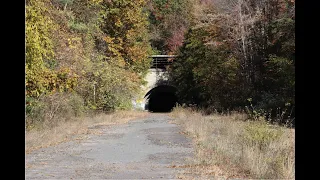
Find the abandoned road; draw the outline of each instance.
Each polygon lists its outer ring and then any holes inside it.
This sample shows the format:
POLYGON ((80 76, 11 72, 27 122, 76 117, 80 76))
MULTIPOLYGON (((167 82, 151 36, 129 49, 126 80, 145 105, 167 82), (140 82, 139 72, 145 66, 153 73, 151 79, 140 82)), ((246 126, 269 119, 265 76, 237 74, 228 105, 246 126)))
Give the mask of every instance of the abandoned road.
POLYGON ((183 172, 184 168, 173 168, 171 167, 185 165, 193 154, 192 144, 191 140, 180 133, 180 128, 176 125, 170 123, 170 117, 164 113, 150 113, 146 118, 130 121, 126 124, 107 126, 94 126, 89 128, 101 130, 101 134, 97 135, 91 134, 86 139, 69 141, 58 145, 40 149, 26 155, 26 162, 25 175, 26 179, 178 179, 179 174, 183 172))

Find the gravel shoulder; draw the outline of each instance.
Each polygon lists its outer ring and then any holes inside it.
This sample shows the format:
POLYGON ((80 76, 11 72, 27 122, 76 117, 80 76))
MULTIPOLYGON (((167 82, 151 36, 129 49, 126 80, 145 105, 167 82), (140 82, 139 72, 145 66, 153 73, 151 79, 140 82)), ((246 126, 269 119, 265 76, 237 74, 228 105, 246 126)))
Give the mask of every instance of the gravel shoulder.
POLYGON ((102 131, 99 135, 90 135, 85 139, 75 140, 50 147, 40 149, 26 155, 26 164, 25 173, 26 179, 178 179, 180 174, 185 170, 182 168, 171 168, 175 166, 182 166, 188 163, 188 159, 193 156, 192 141, 180 133, 180 129, 177 125, 169 123, 171 118, 166 114, 154 113, 156 114, 150 114, 146 117, 142 119, 131 121, 126 124, 107 126, 102 125, 90 127, 102 131))

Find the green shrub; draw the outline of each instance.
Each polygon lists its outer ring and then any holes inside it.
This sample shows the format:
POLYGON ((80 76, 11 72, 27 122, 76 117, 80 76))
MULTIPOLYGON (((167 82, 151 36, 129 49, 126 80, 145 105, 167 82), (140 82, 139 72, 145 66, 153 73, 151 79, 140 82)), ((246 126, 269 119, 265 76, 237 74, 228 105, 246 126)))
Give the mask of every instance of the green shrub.
POLYGON ((73 21, 68 24, 70 29, 78 32, 86 32, 88 29, 87 25, 83 23, 79 22, 75 22, 73 21))
POLYGON ((264 121, 254 121, 256 122, 251 122, 247 125, 245 126, 244 131, 244 132, 241 137, 242 139, 245 143, 246 144, 250 146, 257 146, 260 150, 264 150, 270 143, 279 139, 283 133, 284 132, 280 129, 276 129, 269 127, 267 123, 264 121))

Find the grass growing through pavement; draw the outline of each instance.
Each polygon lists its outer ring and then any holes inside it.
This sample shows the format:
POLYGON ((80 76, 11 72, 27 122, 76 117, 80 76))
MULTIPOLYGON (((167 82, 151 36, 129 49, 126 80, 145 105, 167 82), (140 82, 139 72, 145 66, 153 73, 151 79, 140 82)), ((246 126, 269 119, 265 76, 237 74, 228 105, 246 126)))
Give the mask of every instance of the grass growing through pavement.
POLYGON ((199 175, 203 178, 215 177, 219 176, 223 177, 263 179, 295 179, 295 144, 294 140, 295 130, 275 125, 271 125, 262 120, 256 121, 246 121, 246 115, 239 113, 232 113, 228 115, 215 114, 213 115, 203 115, 199 112, 193 111, 179 107, 174 109, 171 115, 175 118, 174 123, 180 124, 184 128, 184 133, 193 138, 196 146, 195 150, 196 154, 190 169, 193 174, 199 175))
POLYGON ((99 130, 95 129, 90 129, 89 127, 104 125, 121 124, 126 123, 131 120, 142 117, 146 116, 147 112, 141 111, 118 111, 118 112, 107 114, 102 113, 91 117, 85 117, 71 118, 67 121, 57 121, 53 123, 46 121, 40 124, 37 124, 37 128, 27 129, 25 136, 25 143, 26 153, 29 153, 37 149, 54 145, 74 139, 74 138, 81 139, 85 138, 87 134, 100 134, 99 130))

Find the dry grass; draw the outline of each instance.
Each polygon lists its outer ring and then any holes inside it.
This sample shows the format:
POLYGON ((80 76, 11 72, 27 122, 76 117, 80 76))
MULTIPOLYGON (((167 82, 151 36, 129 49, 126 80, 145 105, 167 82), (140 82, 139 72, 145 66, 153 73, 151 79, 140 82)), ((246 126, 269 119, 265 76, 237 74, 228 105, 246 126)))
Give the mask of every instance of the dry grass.
POLYGON ((37 149, 54 145, 74 139, 84 139, 87 134, 100 134, 99 130, 95 129, 88 129, 91 127, 101 125, 124 124, 131 120, 143 117, 147 115, 147 112, 141 111, 120 111, 110 114, 104 114, 102 113, 91 117, 73 118, 67 121, 59 121, 54 127, 50 124, 42 124, 41 128, 36 128, 26 131, 25 142, 26 152, 27 154, 37 149))
POLYGON ((201 175, 201 178, 215 177, 234 178, 272 179, 295 179, 295 154, 294 129, 290 129, 275 125, 270 125, 263 121, 245 121, 246 115, 238 113, 233 113, 230 115, 222 115, 218 114, 206 116, 198 112, 193 111, 181 108, 177 108, 170 114, 175 118, 174 122, 181 125, 187 135, 193 137, 196 147, 196 155, 192 163, 194 167, 191 171, 195 175, 201 175))

